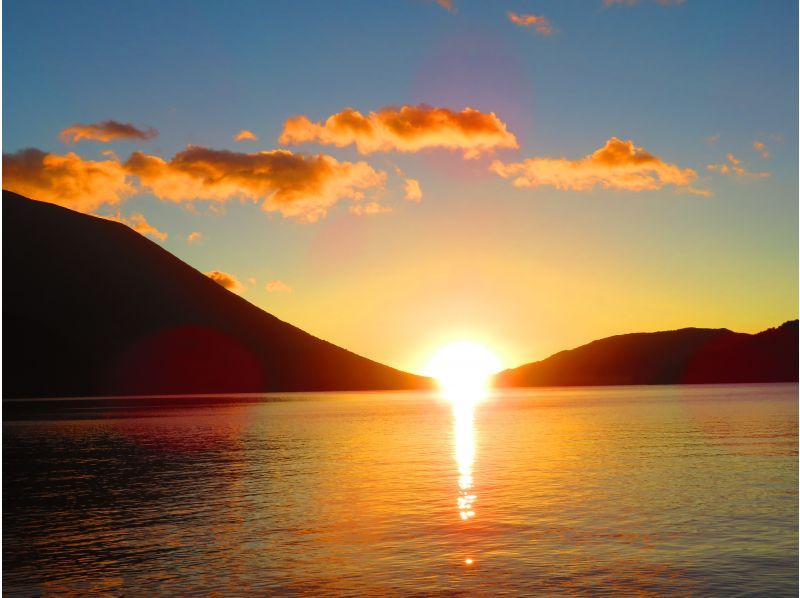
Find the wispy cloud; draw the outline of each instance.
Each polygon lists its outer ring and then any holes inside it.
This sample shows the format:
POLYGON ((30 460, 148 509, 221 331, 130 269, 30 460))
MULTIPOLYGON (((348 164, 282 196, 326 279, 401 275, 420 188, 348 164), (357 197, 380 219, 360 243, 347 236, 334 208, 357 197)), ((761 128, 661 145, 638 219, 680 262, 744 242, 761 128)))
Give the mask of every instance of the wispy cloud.
POLYGON ((199 241, 202 237, 202 233, 198 231, 192 231, 187 237, 187 242, 192 243, 199 241))
POLYGON ((770 172, 752 172, 747 170, 740 159, 736 158, 731 152, 726 155, 727 163, 715 164, 709 164, 706 166, 708 170, 718 172, 722 174, 731 174, 745 178, 765 178, 770 176, 770 172))
POLYGON ((717 133, 716 134, 710 135, 704 138, 704 140, 708 145, 712 145, 713 146, 720 139, 720 135, 721 134, 717 133))
POLYGON ((95 216, 104 219, 121 223, 131 228, 140 234, 150 236, 162 242, 166 241, 168 237, 167 233, 159 230, 149 223, 145 217, 140 213, 134 213, 127 217, 124 216, 119 212, 113 215, 107 215, 95 214, 95 216))
POLYGON ((76 124, 61 131, 60 137, 63 142, 70 144, 83 140, 95 141, 105 143, 117 140, 138 140, 143 141, 151 139, 157 136, 158 132, 155 128, 139 128, 129 123, 122 123, 112 120, 107 120, 102 122, 90 124, 76 124))
POLYGON ((753 142, 753 148, 765 159, 769 158, 769 153, 764 142, 757 140, 753 142))
POLYGON ((349 209, 351 213, 361 216, 374 215, 385 213, 389 213, 392 211, 392 207, 385 206, 377 202, 370 202, 356 203, 351 205, 349 209))
POLYGON ((233 275, 222 271, 214 270, 205 273, 209 278, 224 288, 235 293, 239 294, 244 291, 244 285, 233 275))
POLYGON ((296 116, 285 122, 280 142, 286 144, 313 142, 340 147, 354 145, 361 154, 392 151, 407 152, 417 152, 426 149, 439 148, 463 151, 464 158, 474 158, 497 149, 518 147, 517 138, 507 130, 507 125, 492 112, 486 113, 471 108, 455 111, 450 109, 421 105, 415 106, 389 107, 364 115, 351 107, 330 116, 325 122, 313 122, 304 116, 296 116))
POLYGON ((238 142, 245 141, 257 141, 258 137, 251 131, 246 129, 242 129, 235 135, 233 139, 238 142))
POLYGON ((508 11, 507 16, 510 22, 522 27, 531 27, 538 33, 544 35, 551 35, 555 31, 546 17, 540 15, 519 13, 508 11))
POLYGON ((44 152, 33 147, 10 154, 3 154, 3 187, 30 198, 53 203, 82 212, 90 213, 105 205, 119 204, 125 198, 135 193, 136 189, 128 180, 128 174, 120 162, 113 159, 97 161, 86 160, 72 152, 62 155, 44 152))
POLYGON ((625 141, 612 137, 604 146, 587 156, 577 159, 537 157, 514 163, 505 163, 497 160, 492 163, 491 170, 503 178, 511 179, 515 187, 534 188, 544 186, 550 186, 560 190, 586 191, 599 187, 603 188, 630 191, 657 190, 667 185, 688 188, 698 175, 694 170, 668 163, 637 146, 631 140, 625 141))
POLYGON ((365 162, 340 162, 331 156, 298 154, 283 150, 243 153, 190 146, 167 161, 159 157, 138 152, 133 153, 124 165, 128 172, 137 176, 142 186, 161 199, 178 202, 200 200, 223 202, 235 198, 261 202, 262 209, 311 223, 324 215, 340 199, 362 200, 367 190, 377 190, 383 187, 387 173, 377 171, 365 162))
POLYGON ((265 287, 268 292, 273 293, 292 293, 293 289, 287 284, 282 281, 278 280, 271 280, 266 283, 265 287))

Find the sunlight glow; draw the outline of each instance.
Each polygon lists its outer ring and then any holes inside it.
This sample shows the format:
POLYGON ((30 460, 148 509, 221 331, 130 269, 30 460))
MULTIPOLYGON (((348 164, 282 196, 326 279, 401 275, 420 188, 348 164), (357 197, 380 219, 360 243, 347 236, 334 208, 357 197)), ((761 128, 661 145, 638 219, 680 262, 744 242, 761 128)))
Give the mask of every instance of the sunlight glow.
MULTIPOLYGON (((476 404, 487 395, 491 377, 502 368, 501 361, 485 346, 473 342, 462 341, 449 344, 438 350, 428 362, 426 373, 436 379, 441 389, 441 395, 452 403, 454 428, 453 432, 455 460, 458 468, 458 488, 457 507, 460 519, 466 522, 475 517, 474 503, 478 499, 473 489, 473 467, 476 451, 474 420, 476 404)), ((464 563, 471 565, 473 561, 469 557, 464 563)))
POLYGON ((426 368, 426 373, 436 379, 446 398, 453 401, 474 401, 483 396, 487 389, 492 375, 502 369, 502 365, 497 356, 484 346, 473 342, 465 341, 459 341, 447 345, 438 350, 430 360, 426 368))

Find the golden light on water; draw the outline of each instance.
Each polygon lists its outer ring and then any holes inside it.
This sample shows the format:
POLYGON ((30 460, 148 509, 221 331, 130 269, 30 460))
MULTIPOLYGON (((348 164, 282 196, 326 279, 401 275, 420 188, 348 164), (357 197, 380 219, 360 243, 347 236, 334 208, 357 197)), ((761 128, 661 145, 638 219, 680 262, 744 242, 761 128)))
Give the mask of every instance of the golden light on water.
POLYGON ((459 476, 458 480, 459 494, 457 501, 459 514, 462 520, 468 520, 475 516, 473 505, 477 497, 472 493, 473 481, 472 471, 475 455, 474 416, 475 406, 472 401, 459 401, 453 403, 454 418, 455 457, 457 464, 459 476))

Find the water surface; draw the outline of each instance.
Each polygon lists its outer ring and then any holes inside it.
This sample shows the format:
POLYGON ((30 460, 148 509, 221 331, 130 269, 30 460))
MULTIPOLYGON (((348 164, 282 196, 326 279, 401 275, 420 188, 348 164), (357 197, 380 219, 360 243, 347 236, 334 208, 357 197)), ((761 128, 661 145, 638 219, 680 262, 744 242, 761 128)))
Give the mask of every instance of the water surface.
POLYGON ((160 593, 485 594, 635 592, 646 594, 737 594, 798 595, 797 385, 532 389, 498 392, 475 405, 450 403, 432 393, 377 393, 253 396, 171 401, 113 400, 46 402, 24 411, 5 402, 3 430, 3 584, 8 594, 77 593, 135 594, 160 593))

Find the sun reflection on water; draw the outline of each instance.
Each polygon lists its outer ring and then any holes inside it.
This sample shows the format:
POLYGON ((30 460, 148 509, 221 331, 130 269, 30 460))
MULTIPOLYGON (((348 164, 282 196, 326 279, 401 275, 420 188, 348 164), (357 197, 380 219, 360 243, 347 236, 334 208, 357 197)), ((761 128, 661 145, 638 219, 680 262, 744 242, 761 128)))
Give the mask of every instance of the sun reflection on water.
POLYGON ((458 481, 459 493, 457 504, 461 519, 465 521, 475 516, 473 505, 477 497, 472 491, 473 483, 473 477, 472 472, 475 455, 474 418, 475 403, 469 400, 453 402, 454 424, 455 454, 459 475, 458 481))

